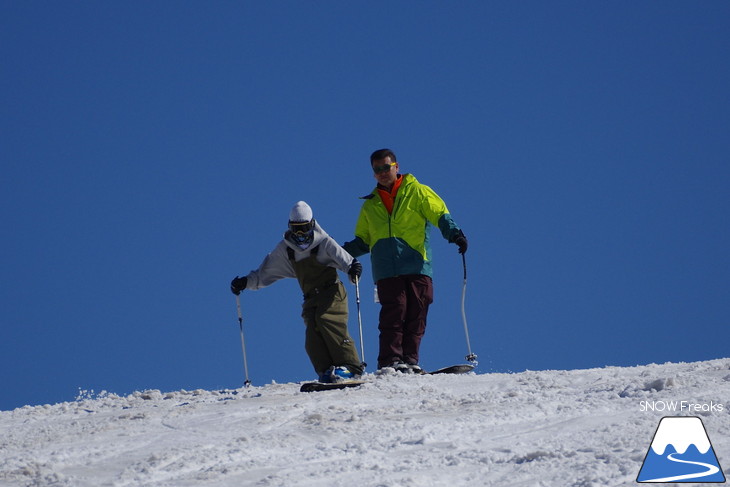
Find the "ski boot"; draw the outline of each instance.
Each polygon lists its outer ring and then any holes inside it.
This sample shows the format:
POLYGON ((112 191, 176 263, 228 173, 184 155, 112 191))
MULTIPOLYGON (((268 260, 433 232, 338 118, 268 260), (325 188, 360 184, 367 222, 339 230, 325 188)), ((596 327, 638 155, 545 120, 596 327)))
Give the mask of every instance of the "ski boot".
POLYGON ((318 381, 322 383, 333 383, 340 382, 348 380, 356 379, 358 377, 350 371, 346 366, 332 366, 320 375, 318 381))

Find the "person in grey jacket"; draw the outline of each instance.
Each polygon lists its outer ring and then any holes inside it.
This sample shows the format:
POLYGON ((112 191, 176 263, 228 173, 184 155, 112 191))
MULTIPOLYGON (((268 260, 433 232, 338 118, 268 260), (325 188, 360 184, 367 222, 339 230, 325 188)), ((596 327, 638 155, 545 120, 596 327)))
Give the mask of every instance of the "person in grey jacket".
POLYGON ((292 209, 289 218, 289 227, 283 238, 265 258, 257 270, 253 270, 247 276, 234 278, 231 283, 231 291, 238 296, 243 289, 256 290, 270 285, 283 278, 297 278, 303 293, 302 317, 306 326, 305 339, 305 349, 321 382, 335 382, 360 376, 364 370, 347 327, 348 313, 347 293, 338 276, 337 270, 346 272, 353 283, 362 274, 362 265, 331 238, 315 220, 311 209, 305 201, 298 201, 292 209))

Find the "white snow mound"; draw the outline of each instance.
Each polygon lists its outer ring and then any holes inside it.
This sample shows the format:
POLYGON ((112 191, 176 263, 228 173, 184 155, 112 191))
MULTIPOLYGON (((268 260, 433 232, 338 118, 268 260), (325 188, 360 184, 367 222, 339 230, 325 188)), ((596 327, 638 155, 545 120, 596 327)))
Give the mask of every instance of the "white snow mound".
POLYGON ((721 465, 730 463, 730 393, 730 358, 702 362, 561 371, 529 371, 521 373, 473 373, 460 376, 365 376, 370 381, 360 388, 316 393, 300 393, 298 384, 276 384, 225 391, 138 392, 124 397, 111 394, 69 402, 0 412, 0 486, 59 486, 88 487, 109 486, 356 486, 360 487, 489 486, 606 486, 633 485, 662 416, 700 415, 721 465), (713 410, 665 411, 666 404, 714 404, 713 410))

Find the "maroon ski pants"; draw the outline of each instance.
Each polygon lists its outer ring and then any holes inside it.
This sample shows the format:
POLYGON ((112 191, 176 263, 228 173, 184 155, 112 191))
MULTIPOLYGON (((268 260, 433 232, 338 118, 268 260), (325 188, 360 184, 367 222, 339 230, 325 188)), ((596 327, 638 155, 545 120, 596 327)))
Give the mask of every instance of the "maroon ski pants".
POLYGON ((433 286, 431 277, 423 275, 406 275, 383 279, 377 282, 378 295, 381 306, 379 318, 379 328, 380 332, 379 345, 378 368, 389 366, 395 362, 402 361, 408 364, 417 364, 419 360, 419 352, 420 344, 425 332, 429 305, 433 302, 433 286))

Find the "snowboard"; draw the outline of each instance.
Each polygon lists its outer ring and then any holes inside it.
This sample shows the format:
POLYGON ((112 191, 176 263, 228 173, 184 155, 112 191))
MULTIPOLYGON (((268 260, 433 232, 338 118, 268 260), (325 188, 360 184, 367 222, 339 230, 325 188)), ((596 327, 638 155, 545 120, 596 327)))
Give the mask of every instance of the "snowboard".
POLYGON ((352 380, 347 380, 339 382, 330 383, 314 382, 307 382, 302 384, 300 388, 300 392, 315 392, 348 388, 353 387, 357 387, 365 383, 367 381, 354 379, 352 380))
POLYGON ((474 369, 474 365, 468 364, 462 364, 458 365, 454 365, 438 369, 427 373, 427 374, 431 375, 440 374, 461 374, 469 372, 474 369))

